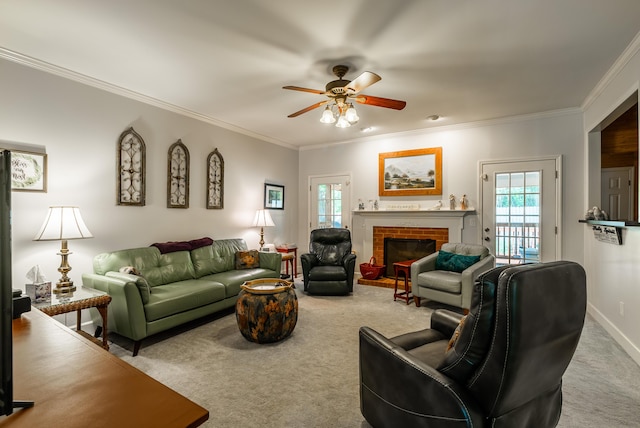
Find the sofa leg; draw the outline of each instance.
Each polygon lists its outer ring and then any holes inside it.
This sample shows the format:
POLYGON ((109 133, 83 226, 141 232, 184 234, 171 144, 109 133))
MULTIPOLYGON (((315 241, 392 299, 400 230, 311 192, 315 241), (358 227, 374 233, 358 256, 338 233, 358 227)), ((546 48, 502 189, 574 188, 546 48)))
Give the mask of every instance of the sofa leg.
POLYGON ((95 338, 99 338, 102 334, 102 326, 97 326, 95 330, 94 335, 95 338))
POLYGON ((141 345, 142 340, 139 340, 134 342, 133 357, 137 356, 138 353, 141 345))
POLYGON ((420 307, 421 302, 421 298, 416 296, 413 296, 414 301, 416 305, 416 307, 420 307))

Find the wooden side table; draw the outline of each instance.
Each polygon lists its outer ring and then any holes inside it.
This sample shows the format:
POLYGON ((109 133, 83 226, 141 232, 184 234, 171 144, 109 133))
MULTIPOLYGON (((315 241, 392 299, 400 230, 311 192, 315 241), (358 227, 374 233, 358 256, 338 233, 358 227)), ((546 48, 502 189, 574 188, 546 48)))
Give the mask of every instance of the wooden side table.
POLYGON ((413 260, 402 261, 393 263, 393 266, 395 275, 394 302, 398 297, 406 301, 407 306, 411 298, 411 287, 409 281, 411 264, 419 259, 411 259, 413 260), (404 291, 398 293, 398 280, 401 273, 404 277, 404 291))
POLYGON ((276 247, 276 250, 281 253, 285 253, 282 258, 285 263, 285 271, 288 276, 289 272, 289 262, 291 263, 292 273, 292 279, 298 276, 297 265, 297 247, 292 248, 284 247, 276 247), (292 257, 288 254, 293 253, 292 257))
POLYGON ((50 316, 54 316, 75 311, 77 312, 77 321, 76 330, 80 335, 101 346, 106 350, 109 350, 107 327, 107 320, 108 306, 112 299, 109 295, 101 291, 85 287, 80 287, 75 291, 67 295, 60 295, 52 293, 51 302, 37 303, 31 305, 50 316), (81 310, 92 308, 92 307, 97 309, 102 318, 103 326, 101 331, 102 337, 101 341, 81 329, 81 310))

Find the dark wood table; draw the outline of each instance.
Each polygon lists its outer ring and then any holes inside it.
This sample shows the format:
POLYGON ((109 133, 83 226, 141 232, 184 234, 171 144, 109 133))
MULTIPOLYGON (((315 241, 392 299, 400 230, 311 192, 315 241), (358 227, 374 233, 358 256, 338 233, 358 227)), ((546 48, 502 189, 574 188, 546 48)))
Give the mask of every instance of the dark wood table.
POLYGON ((207 410, 84 338, 40 311, 32 310, 13 321, 13 358, 14 401, 32 401, 36 404, 31 408, 15 410, 12 415, 0 418, 0 427, 23 428, 63 426, 67 428, 83 428, 95 426, 152 428, 198 427, 210 417, 207 410))
POLYGON ((288 247, 276 247, 277 251, 284 254, 282 259, 285 263, 286 274, 289 275, 289 267, 288 262, 291 262, 292 266, 292 281, 298 275, 297 264, 297 247, 290 248, 288 247), (293 252, 293 256, 292 258, 288 255, 293 252))
POLYGON ((406 301, 407 306, 411 298, 411 286, 409 282, 411 264, 419 259, 412 259, 393 263, 393 266, 395 275, 394 298, 394 302, 398 297, 406 301), (398 283, 399 275, 404 275, 404 291, 398 293, 398 283))

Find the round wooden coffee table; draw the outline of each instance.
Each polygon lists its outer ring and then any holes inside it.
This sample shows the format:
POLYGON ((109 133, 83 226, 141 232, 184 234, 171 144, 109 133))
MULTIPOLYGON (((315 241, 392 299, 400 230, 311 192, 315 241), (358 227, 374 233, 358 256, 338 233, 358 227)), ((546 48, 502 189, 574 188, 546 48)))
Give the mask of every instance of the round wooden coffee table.
POLYGON ((238 326, 241 333, 247 340, 258 343, 269 343, 279 341, 289 336, 296 326, 298 313, 298 302, 292 282, 273 278, 248 281, 241 285, 241 290, 236 305, 236 317, 238 326))

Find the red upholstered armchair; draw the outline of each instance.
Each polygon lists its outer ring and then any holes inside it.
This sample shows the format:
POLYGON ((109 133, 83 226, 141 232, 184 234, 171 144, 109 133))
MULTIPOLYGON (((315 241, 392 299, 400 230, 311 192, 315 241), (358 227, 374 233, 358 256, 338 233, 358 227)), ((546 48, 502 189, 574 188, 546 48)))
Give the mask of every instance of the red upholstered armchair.
POLYGON ((535 428, 556 427, 560 416, 562 403, 562 377, 575 351, 582 331, 586 310, 586 279, 584 269, 575 262, 560 261, 547 263, 498 267, 479 276, 474 286, 471 310, 461 323, 462 315, 446 310, 436 310, 431 316, 431 328, 406 334, 390 339, 367 327, 360 328, 360 399, 362 415, 373 427, 454 427, 535 428))

